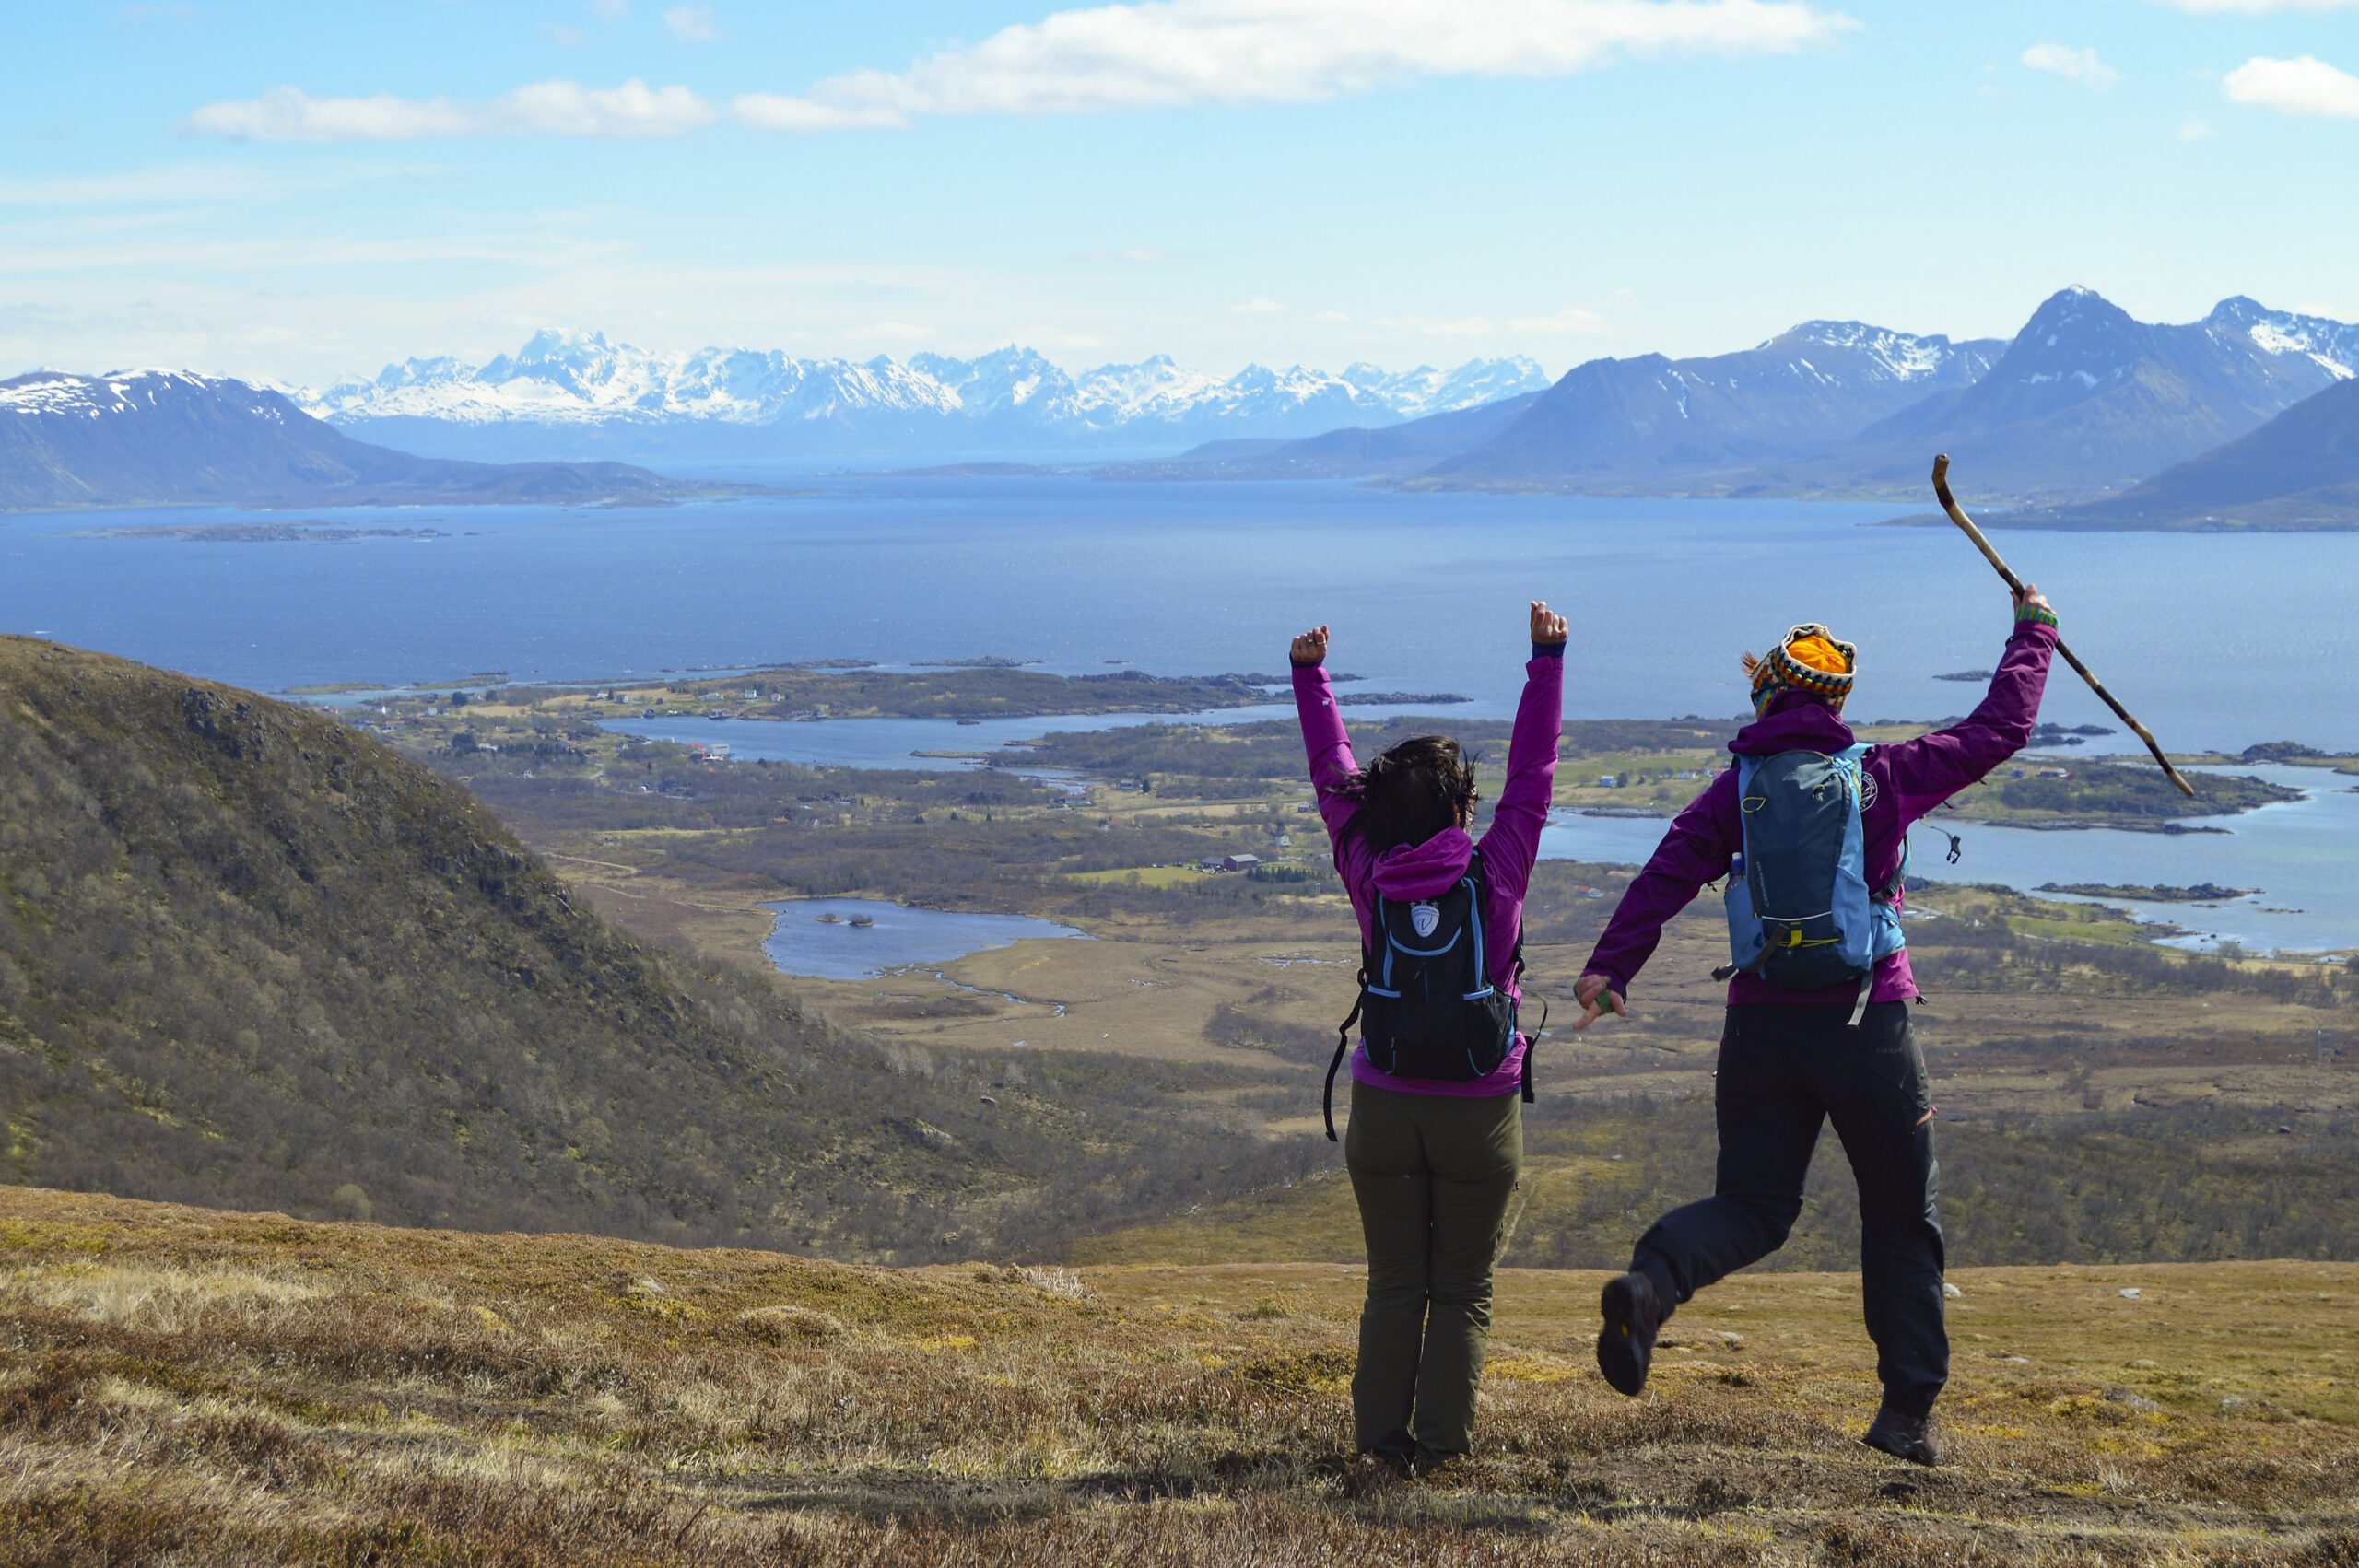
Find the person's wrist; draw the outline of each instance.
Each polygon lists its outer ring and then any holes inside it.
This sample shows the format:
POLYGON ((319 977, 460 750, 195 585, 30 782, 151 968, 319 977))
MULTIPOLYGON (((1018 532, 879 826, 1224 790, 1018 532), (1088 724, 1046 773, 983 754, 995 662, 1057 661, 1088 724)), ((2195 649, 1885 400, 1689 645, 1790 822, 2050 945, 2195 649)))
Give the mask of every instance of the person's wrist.
POLYGON ((2060 626, 2059 618, 2050 605, 2025 602, 2019 602, 2013 610, 2017 625, 2042 625, 2054 628, 2060 626))
POLYGON ((1532 645, 1532 658, 1559 658, 1563 657, 1567 645, 1563 640, 1550 642, 1534 639, 1532 645))

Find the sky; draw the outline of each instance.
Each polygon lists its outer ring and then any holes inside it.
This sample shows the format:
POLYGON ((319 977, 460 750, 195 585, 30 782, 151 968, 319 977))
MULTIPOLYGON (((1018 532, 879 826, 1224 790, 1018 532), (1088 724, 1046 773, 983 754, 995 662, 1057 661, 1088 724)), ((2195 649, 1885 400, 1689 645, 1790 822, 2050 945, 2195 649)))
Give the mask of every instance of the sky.
POLYGON ((729 345, 860 358, 1029 345, 1073 369, 1165 352, 1193 367, 1413 365, 1523 353, 1555 373, 1595 356, 1726 352, 1819 316, 1957 336, 2008 335, 2056 288, 2085 284, 2146 320, 2192 320, 2228 294, 2352 321, 2359 309, 2359 0, 1149 0, 1058 10, 1041 1, 373 0, 0 4, 0 372, 166 366, 314 386, 415 355, 484 359, 554 325, 665 351, 729 345))

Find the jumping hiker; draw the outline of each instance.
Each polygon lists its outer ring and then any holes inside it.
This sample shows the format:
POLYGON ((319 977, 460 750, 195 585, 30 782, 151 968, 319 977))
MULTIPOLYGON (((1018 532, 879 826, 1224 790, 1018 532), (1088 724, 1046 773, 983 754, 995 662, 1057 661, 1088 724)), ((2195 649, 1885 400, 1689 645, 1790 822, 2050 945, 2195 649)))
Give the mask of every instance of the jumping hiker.
POLYGON ((1477 796, 1473 766, 1454 740, 1433 735, 1403 741, 1363 769, 1356 765, 1323 667, 1329 631, 1322 625, 1292 640, 1292 678, 1318 804, 1361 930, 1362 1000, 1344 1026, 1328 1078, 1328 1133, 1332 1139, 1332 1088, 1355 1022, 1363 1027, 1352 1071, 1345 1159, 1363 1224, 1369 1270, 1353 1389, 1356 1447, 1409 1475, 1426 1472, 1466 1453, 1491 1316, 1494 1260, 1522 1159, 1520 1101, 1530 1099, 1529 1037, 1519 1028, 1521 905, 1552 796, 1560 718, 1566 619, 1533 601, 1528 619, 1532 647, 1498 804, 1479 845, 1470 835, 1477 796))
POLYGON ((1737 761, 1679 815, 1598 941, 1577 989, 1582 1030, 1607 1011, 1625 1016, 1629 986, 1656 947, 1663 928, 1707 883, 1726 876, 1733 963, 1715 1090, 1719 1156, 1714 1196, 1667 1213, 1637 1241, 1629 1270, 1604 1287, 1597 1359, 1610 1384, 1626 1396, 1642 1391, 1661 1325, 1696 1292, 1780 1247, 1802 1208, 1805 1176, 1824 1120, 1831 1118, 1859 1185, 1865 1324, 1878 1350, 1883 1404, 1862 1442, 1920 1465, 1939 1462, 1930 1416, 1948 1374, 1931 1101, 1907 1009, 1918 993, 1900 927, 1907 828, 1962 788, 1978 781, 2029 742, 2058 635, 2056 615, 2034 584, 2015 593, 2015 626, 1985 698, 1963 723, 1900 744, 1860 747, 1839 714, 1853 684, 1857 649, 1814 624, 1794 627, 1765 659, 1745 655, 1756 719, 1730 744, 1737 761))

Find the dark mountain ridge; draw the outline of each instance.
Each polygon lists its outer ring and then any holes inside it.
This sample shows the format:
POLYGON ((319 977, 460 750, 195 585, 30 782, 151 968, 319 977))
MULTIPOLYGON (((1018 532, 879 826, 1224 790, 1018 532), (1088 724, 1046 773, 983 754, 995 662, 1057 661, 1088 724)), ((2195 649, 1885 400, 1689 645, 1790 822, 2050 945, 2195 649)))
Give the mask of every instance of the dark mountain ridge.
POLYGON ((2045 300, 1990 370, 1971 385, 1929 397, 1805 462, 1766 469, 1751 481, 1763 488, 1916 492, 1931 452, 1946 451, 1971 463, 1977 486, 1988 496, 2038 500, 2085 497, 2127 487, 2245 433, 2328 386, 2359 362, 2359 327, 2271 311, 2241 296, 2224 300, 2201 322, 2176 325, 2142 322, 2091 290, 2075 287, 2045 300))
POLYGON ((203 503, 305 506, 429 503, 653 501, 721 488, 672 481, 646 469, 617 463, 484 463, 425 458, 354 439, 299 409, 281 394, 235 380, 152 370, 93 377, 42 370, 0 382, 0 510, 203 503))
POLYGON ((1097 471, 1098 477, 1124 479, 1262 480, 1374 478, 1409 474, 1496 435, 1522 415, 1542 394, 1535 392, 1462 410, 1449 411, 1383 427, 1346 427, 1297 440, 1230 440, 1208 442, 1169 459, 1108 465, 1097 471))
POLYGON ((1433 466, 1426 479, 1436 486, 1483 486, 1602 489, 1706 487, 1711 478, 1822 449, 1929 395, 1968 385, 1995 362, 2003 345, 1990 339, 1954 343, 1943 336, 1916 336, 1857 322, 1819 321, 1802 323, 1749 350, 1677 360, 1658 354, 1591 360, 1573 369, 1498 434, 1433 466))

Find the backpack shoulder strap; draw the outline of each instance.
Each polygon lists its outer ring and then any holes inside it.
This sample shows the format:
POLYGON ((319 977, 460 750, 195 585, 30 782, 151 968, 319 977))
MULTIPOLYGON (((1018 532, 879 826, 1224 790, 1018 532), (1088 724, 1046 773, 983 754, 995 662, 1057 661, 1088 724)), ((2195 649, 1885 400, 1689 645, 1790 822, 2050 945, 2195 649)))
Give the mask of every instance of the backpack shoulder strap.
POLYGON ((1349 1052, 1351 1029, 1360 1019, 1367 999, 1367 988, 1372 954, 1364 947, 1362 963, 1356 977, 1358 989, 1352 1011, 1338 1027, 1338 1044, 1326 1073, 1322 1099, 1322 1114, 1328 1141, 1339 1141, 1332 1117, 1332 1094, 1335 1079, 1349 1052))

